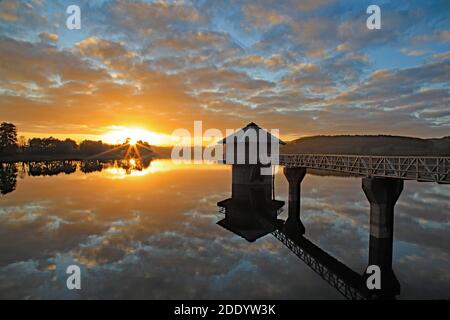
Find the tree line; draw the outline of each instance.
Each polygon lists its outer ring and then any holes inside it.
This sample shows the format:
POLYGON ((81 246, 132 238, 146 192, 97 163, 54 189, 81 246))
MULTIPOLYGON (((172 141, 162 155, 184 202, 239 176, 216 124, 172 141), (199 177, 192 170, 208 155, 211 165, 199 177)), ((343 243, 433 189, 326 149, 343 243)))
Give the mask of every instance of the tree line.
MULTIPOLYGON (((27 140, 22 136, 18 138, 17 128, 14 124, 4 122, 0 124, 0 155, 30 154, 45 155, 95 155, 109 151, 122 145, 112 145, 99 141, 85 140, 78 144, 75 140, 69 139, 61 140, 53 137, 45 138, 32 138, 27 140)), ((149 143, 143 142, 140 143, 150 148, 149 143)))

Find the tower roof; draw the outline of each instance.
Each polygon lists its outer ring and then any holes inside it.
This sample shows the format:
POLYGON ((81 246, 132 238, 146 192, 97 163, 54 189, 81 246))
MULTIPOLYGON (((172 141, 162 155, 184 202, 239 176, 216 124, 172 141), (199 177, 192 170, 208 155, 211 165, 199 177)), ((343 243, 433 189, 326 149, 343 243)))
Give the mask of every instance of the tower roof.
POLYGON ((278 141, 279 144, 283 145, 287 144, 285 142, 278 138, 273 135, 264 129, 260 127, 255 123, 251 122, 241 129, 232 134, 217 143, 221 143, 226 144, 227 139, 234 139, 231 141, 234 141, 235 137, 239 139, 239 137, 238 133, 242 131, 242 132, 246 133, 249 129, 256 130, 258 133, 260 129, 261 130, 267 134, 269 140, 268 142, 274 141, 278 141))

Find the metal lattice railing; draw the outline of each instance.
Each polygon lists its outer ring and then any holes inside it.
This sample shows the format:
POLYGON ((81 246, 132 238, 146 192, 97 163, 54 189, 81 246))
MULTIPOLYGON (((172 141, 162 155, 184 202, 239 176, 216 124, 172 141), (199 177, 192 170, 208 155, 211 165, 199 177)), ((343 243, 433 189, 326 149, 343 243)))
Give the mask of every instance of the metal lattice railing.
POLYGON ((346 281, 338 275, 324 265, 319 262, 315 257, 309 254, 285 235, 285 234, 278 230, 271 233, 290 250, 295 254, 317 274, 328 283, 338 291, 346 298, 350 300, 361 300, 366 299, 364 293, 360 291, 360 289, 353 286, 346 281))
POLYGON ((301 167, 345 173, 371 177, 385 177, 428 182, 434 182, 442 184, 450 184, 450 157, 438 157, 374 156, 342 155, 306 154, 283 154, 279 156, 279 164, 288 167, 301 167))

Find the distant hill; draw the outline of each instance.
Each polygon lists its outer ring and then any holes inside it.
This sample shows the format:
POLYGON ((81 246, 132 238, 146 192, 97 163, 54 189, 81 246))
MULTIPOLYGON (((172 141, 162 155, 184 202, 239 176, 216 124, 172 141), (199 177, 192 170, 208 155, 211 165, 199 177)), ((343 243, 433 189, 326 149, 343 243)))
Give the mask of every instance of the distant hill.
POLYGON ((398 136, 376 135, 340 135, 336 136, 314 136, 297 139, 289 142, 284 146, 280 146, 280 153, 314 153, 337 154, 366 155, 382 155, 405 156, 411 155, 422 156, 450 156, 450 136, 436 139, 426 139, 398 136))
MULTIPOLYGON (((376 135, 339 135, 335 136, 313 136, 301 138, 287 142, 285 146, 280 146, 280 153, 315 153, 336 154, 359 155, 381 155, 406 156, 410 155, 423 156, 450 156, 450 136, 437 139, 426 139, 398 136, 376 135)), ((171 158, 172 147, 166 146, 152 146, 153 152, 160 158, 171 158)))

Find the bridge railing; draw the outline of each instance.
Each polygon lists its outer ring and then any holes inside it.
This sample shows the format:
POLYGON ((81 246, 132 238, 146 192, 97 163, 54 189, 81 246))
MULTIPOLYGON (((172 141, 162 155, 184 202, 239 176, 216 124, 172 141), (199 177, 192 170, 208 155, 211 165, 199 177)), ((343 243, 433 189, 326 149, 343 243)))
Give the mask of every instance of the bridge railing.
POLYGON ((288 167, 301 167, 345 173, 370 177, 389 177, 409 180, 413 180, 446 184, 450 184, 450 157, 433 157, 401 156, 371 156, 349 155, 308 154, 282 154, 279 157, 279 164, 288 167))
POLYGON ((282 232, 279 230, 275 230, 272 234, 290 250, 295 254, 303 261, 317 274, 329 284, 341 293, 345 297, 350 300, 360 300, 367 299, 367 293, 360 288, 362 283, 357 285, 349 281, 330 268, 323 264, 315 257, 299 246, 282 232))

